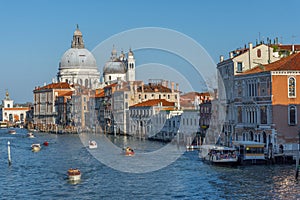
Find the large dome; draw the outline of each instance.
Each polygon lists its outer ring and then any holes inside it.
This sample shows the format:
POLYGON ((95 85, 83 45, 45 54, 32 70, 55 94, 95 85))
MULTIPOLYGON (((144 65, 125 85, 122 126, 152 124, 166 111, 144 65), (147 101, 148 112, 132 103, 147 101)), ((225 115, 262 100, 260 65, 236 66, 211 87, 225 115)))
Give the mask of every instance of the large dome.
POLYGON ((116 60, 112 60, 107 62, 106 63, 103 69, 103 73, 104 75, 107 74, 125 74, 126 72, 126 67, 124 63, 118 59, 114 59, 116 60))
POLYGON ((68 68, 97 68, 96 61, 94 57, 91 52, 90 52, 86 49, 71 48, 65 52, 61 59, 59 68, 61 69, 68 68))

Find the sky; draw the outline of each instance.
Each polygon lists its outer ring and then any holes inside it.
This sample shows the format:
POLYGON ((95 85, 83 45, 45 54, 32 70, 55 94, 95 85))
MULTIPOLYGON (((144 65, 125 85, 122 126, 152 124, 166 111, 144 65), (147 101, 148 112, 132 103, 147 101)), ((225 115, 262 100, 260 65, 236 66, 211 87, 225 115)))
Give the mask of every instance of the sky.
MULTIPOLYGON (((56 77, 60 59, 65 51, 70 47, 73 34, 77 23, 82 32, 86 48, 91 51, 109 38, 125 31, 146 27, 157 27, 172 30, 183 34, 198 43, 209 56, 214 64, 218 62, 220 54, 228 57, 229 51, 242 47, 250 42, 254 43, 258 39, 264 40, 268 37, 273 39, 278 36, 280 44, 300 43, 300 29, 298 12, 300 1, 259 0, 245 1, 218 1, 214 0, 208 1, 191 0, 185 1, 161 1, 157 0, 147 1, 132 0, 128 1, 86 1, 70 0, 60 1, 56 0, 50 1, 45 0, 41 1, 36 0, 16 1, 0 1, 0 33, 1 40, 0 57, 1 61, 0 84, 0 99, 4 98, 6 89, 10 92, 10 97, 18 103, 33 102, 33 88, 50 82, 56 77)), ((185 65, 190 65, 183 59, 177 62, 176 58, 167 54, 163 56, 147 51, 135 53, 137 65, 147 67, 147 63, 159 63, 163 65, 177 65, 177 69, 184 69, 185 65)), ((194 71, 184 70, 186 74, 184 79, 189 79, 194 76, 194 71)), ((135 45, 122 46, 115 44, 118 51, 122 49, 127 50, 135 45)), ((97 63, 100 73, 106 60, 103 59, 97 63)), ((105 51, 102 56, 109 58, 111 52, 105 51)), ((197 52, 186 51, 186 56, 197 52)), ((139 74, 143 73, 140 67, 139 74)), ((164 77, 163 72, 159 79, 164 77)))

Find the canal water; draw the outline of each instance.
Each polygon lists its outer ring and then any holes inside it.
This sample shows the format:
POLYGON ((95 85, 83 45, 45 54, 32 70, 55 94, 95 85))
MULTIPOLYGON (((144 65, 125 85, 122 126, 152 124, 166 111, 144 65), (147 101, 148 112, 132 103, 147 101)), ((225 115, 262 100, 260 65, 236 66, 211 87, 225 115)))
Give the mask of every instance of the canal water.
MULTIPOLYGON (((16 129, 18 134, 10 135, 7 129, 0 129, 0 199, 219 199, 300 199, 300 183, 294 180, 295 165, 269 165, 236 167, 230 168, 213 166, 203 163, 198 157, 197 151, 186 152, 175 161, 166 167, 154 171, 142 173, 128 173, 106 166, 95 157, 82 141, 78 135, 59 135, 43 133, 34 133, 36 137, 31 139, 26 137, 27 130, 21 129, 16 129), (76 167, 80 169, 82 173, 81 181, 76 183, 69 182, 66 175, 67 169, 76 167), (32 143, 42 143, 47 140, 50 146, 43 146, 39 152, 32 152, 30 147, 32 143), (8 167, 7 154, 7 141, 11 142, 11 151, 12 165, 8 167)), ((114 142, 120 146, 128 144, 136 148, 137 156, 139 152, 151 152, 165 145, 161 142, 136 140, 132 138, 116 137, 110 136, 114 142)), ((114 160, 118 164, 118 155, 114 160)), ((97 148, 101 149, 100 144, 97 148)))

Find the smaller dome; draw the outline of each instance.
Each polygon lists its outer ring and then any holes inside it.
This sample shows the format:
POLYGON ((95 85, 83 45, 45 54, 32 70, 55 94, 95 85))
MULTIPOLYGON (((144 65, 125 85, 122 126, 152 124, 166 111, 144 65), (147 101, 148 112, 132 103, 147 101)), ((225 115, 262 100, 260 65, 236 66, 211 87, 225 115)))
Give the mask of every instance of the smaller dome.
POLYGON ((106 74, 125 74, 126 72, 126 68, 124 63, 118 59, 114 59, 116 60, 112 60, 107 62, 106 63, 103 69, 103 72, 104 76, 106 74))

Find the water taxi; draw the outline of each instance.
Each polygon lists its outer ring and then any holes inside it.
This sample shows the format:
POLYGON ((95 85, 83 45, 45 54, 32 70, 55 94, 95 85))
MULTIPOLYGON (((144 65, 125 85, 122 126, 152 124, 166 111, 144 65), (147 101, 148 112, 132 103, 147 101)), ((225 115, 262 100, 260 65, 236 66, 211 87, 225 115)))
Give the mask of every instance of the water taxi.
POLYGON ((41 145, 39 144, 32 144, 31 147, 32 151, 35 152, 36 152, 40 151, 41 147, 41 145))
POLYGON ((90 149, 94 149, 97 148, 97 144, 96 141, 92 140, 93 141, 89 141, 89 147, 90 149))
POLYGON ((68 175, 69 180, 73 181, 77 181, 81 179, 81 173, 79 169, 75 168, 76 169, 70 168, 67 173, 68 175))
POLYGON ((134 151, 131 147, 126 147, 124 151, 125 151, 125 156, 134 156, 135 152, 134 151))
POLYGON ((239 153, 239 160, 240 164, 265 164, 266 162, 265 156, 264 153, 265 143, 256 142, 252 141, 233 141, 233 145, 235 146, 239 153))
POLYGON ((199 155, 200 159, 201 157, 203 161, 206 161, 213 164, 228 165, 233 165, 238 164, 238 153, 235 148, 228 147, 216 145, 202 145, 200 148, 199 155))

